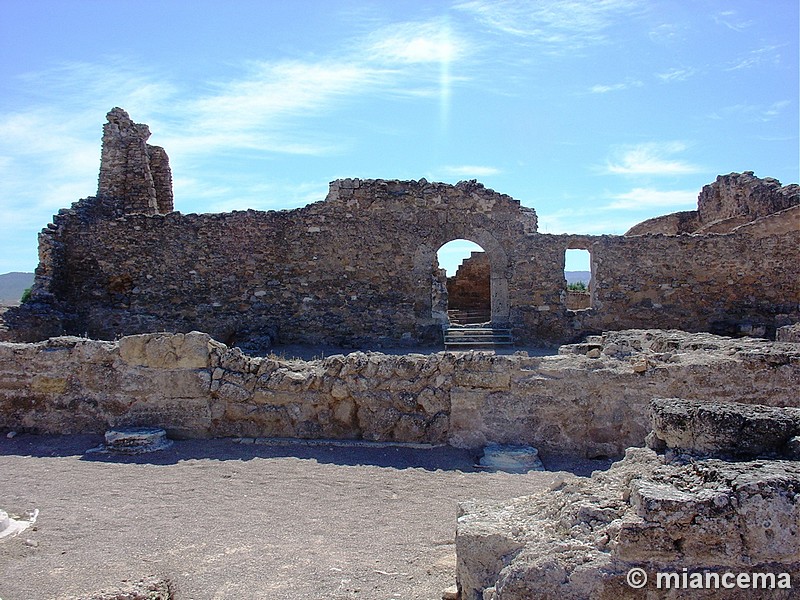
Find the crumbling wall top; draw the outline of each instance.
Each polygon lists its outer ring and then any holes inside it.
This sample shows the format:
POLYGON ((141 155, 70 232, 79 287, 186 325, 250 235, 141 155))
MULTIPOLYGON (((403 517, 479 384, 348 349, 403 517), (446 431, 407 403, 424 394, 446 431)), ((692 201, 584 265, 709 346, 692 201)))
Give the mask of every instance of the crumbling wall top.
POLYGON ((354 179, 337 179, 330 184, 325 204, 339 204, 349 209, 362 210, 407 210, 411 207, 422 209, 449 209, 496 214, 504 213, 517 215, 524 223, 526 232, 535 232, 537 227, 537 217, 534 209, 521 206, 520 201, 508 195, 499 193, 474 180, 461 181, 454 185, 440 182, 430 182, 425 179, 412 180, 354 179))

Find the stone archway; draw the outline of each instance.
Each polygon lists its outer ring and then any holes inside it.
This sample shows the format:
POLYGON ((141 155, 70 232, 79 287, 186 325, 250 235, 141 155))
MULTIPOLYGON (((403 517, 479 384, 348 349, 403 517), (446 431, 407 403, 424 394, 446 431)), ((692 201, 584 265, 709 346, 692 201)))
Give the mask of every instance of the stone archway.
POLYGON ((508 327, 510 310, 508 277, 509 273, 509 260, 506 252, 494 236, 487 230, 478 228, 470 231, 443 232, 438 239, 421 244, 415 252, 413 270, 418 292, 415 301, 415 313, 418 323, 423 326, 437 325, 432 313, 431 283, 435 276, 434 267, 438 250, 446 243, 459 239, 471 241, 483 248, 487 256, 490 266, 491 312, 491 323, 493 327, 508 327))

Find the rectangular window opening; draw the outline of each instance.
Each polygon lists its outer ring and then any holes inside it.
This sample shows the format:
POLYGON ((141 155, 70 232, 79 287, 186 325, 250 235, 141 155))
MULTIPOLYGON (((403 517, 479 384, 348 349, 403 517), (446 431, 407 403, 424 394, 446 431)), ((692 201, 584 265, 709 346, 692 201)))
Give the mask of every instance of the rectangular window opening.
POLYGON ((567 309, 572 311, 585 310, 591 308, 592 287, 591 266, 591 255, 588 249, 566 249, 565 254, 565 267, 564 274, 566 282, 565 304, 567 309))

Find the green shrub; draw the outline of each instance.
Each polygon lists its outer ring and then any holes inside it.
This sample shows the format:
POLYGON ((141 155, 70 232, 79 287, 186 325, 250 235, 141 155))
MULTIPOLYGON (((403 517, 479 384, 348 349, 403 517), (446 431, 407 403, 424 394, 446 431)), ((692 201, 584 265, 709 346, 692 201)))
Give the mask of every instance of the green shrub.
POLYGON ((20 301, 23 304, 29 301, 31 297, 31 294, 32 288, 26 288, 23 292, 20 301))
POLYGON ((588 289, 585 283, 581 281, 573 283, 569 283, 566 288, 570 291, 587 292, 588 289))

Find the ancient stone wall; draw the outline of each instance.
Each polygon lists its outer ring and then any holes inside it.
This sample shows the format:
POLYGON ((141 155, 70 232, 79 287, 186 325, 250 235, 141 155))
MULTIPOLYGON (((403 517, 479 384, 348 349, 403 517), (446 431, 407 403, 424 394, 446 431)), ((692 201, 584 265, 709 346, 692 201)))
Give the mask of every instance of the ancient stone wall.
POLYGON ((772 234, 747 230, 749 225, 732 234, 700 236, 674 236, 654 235, 637 238, 605 235, 593 243, 590 250, 597 265, 592 282, 592 310, 581 314, 583 327, 612 328, 607 316, 612 315, 618 328, 641 327, 644 322, 656 323, 661 327, 735 335, 744 333, 774 337, 776 326, 796 320, 800 290, 800 274, 792 264, 796 246, 800 241, 800 229, 772 234))
POLYGON ((472 252, 470 256, 462 261, 453 277, 448 279, 448 299, 450 308, 462 310, 479 309, 490 306, 490 276, 491 268, 488 258, 484 252, 472 252))
POLYGON ((384 441, 447 443, 459 447, 481 447, 491 442, 533 444, 545 452, 583 456, 616 456, 629 446, 642 444, 649 428, 648 409, 653 397, 681 397, 705 402, 712 399, 777 406, 797 406, 796 384, 800 376, 800 346, 755 340, 732 340, 706 334, 654 331, 612 332, 582 345, 566 346, 558 356, 496 355, 481 352, 392 355, 356 353, 305 362, 271 357, 251 358, 210 338, 207 334, 143 334, 109 342, 67 337, 31 344, 0 343, 0 429, 55 433, 102 432, 117 425, 165 427, 172 436, 194 437, 227 436, 357 439, 384 441))
MULTIPOLYGON (((131 121, 121 108, 112 110, 105 130, 99 194, 60 211, 40 236, 40 263, 30 303, 5 313, 9 340, 32 341, 66 333, 104 339, 155 331, 206 331, 219 340, 261 353, 275 342, 327 343, 357 348, 441 343, 443 317, 435 263, 437 250, 448 241, 465 238, 481 245, 489 262, 492 325, 511 328, 516 342, 556 344, 605 330, 632 327, 661 327, 774 337, 776 328, 800 320, 800 231, 797 206, 754 220, 729 233, 698 236, 591 236, 538 234, 535 211, 472 180, 454 185, 427 182, 344 179, 332 182, 327 199, 296 210, 271 212, 251 211, 201 215, 170 212, 169 170, 163 150, 147 145, 148 129, 131 121), (590 309, 569 310, 564 277, 565 251, 570 247, 590 250, 593 271, 590 309)), ((764 180, 771 191, 778 183, 764 180)))

